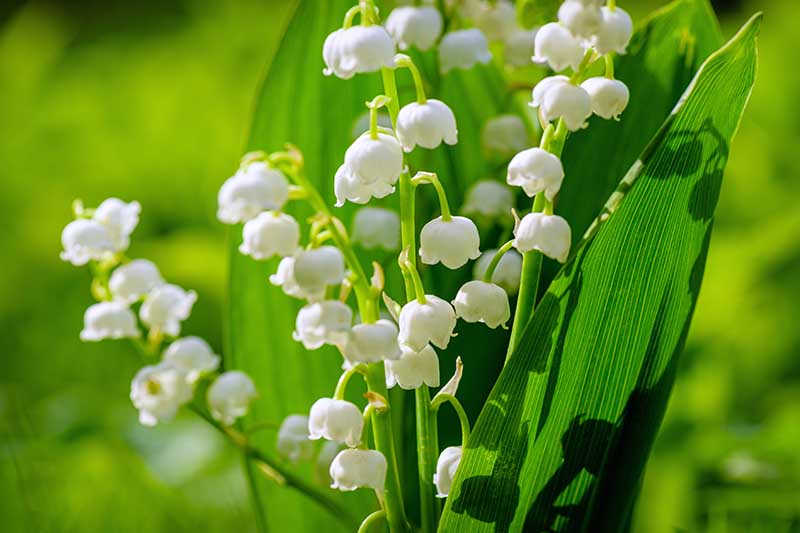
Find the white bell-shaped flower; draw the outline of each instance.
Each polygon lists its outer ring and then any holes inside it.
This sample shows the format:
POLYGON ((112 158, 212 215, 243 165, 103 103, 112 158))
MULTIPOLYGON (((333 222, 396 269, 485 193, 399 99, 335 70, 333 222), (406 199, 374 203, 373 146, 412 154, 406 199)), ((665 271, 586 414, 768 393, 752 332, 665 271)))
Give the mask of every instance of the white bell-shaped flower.
POLYGON ((412 350, 418 352, 422 351, 430 343, 441 349, 446 349, 449 343, 456 325, 456 313, 450 303, 434 295, 426 295, 424 304, 413 299, 402 307, 399 317, 399 330, 398 341, 412 350))
POLYGON ((444 498, 448 496, 461 459, 463 454, 462 446, 452 446, 444 449, 440 455, 437 462, 436 473, 434 474, 433 481, 437 490, 437 497, 444 498))
POLYGON ((163 361, 167 362, 184 372, 189 383, 195 383, 202 375, 216 371, 219 367, 220 357, 214 353, 209 344, 201 338, 194 336, 189 336, 177 340, 171 343, 163 355, 163 361))
POLYGON ((600 27, 602 16, 600 8, 596 3, 577 0, 568 0, 563 2, 558 11, 558 18, 560 23, 564 26, 575 36, 582 39, 588 39, 598 31, 600 27))
POLYGON ((510 307, 507 293, 499 286, 493 283, 487 283, 483 281, 475 280, 466 283, 460 288, 453 303, 458 317, 467 322, 481 322, 494 329, 500 326, 506 327, 506 323, 510 318, 510 307))
POLYGON ((240 252, 257 260, 267 260, 276 255, 281 256, 292 255, 298 248, 300 236, 300 230, 299 225, 293 217, 284 213, 273 211, 266 211, 245 223, 243 230, 243 241, 239 248, 240 252))
POLYGON ((554 76, 547 77, 538 82, 532 91, 532 101, 530 105, 532 107, 539 107, 543 104, 544 96, 550 88, 561 83, 569 83, 569 77, 562 75, 556 75, 554 76))
POLYGON ((301 287, 297 282, 295 278, 295 257, 284 257, 280 262, 276 273, 270 276, 269 281, 276 286, 280 286, 285 294, 292 297, 312 301, 320 301, 324 296, 325 290, 325 286, 301 287))
POLYGON ((535 94, 531 105, 540 109, 540 113, 545 121, 550 122, 561 117, 570 131, 576 131, 582 128, 592 113, 590 96, 582 87, 574 85, 562 79, 553 79, 554 77, 542 80, 543 88, 538 86, 534 90, 535 94))
POLYGON ((624 10, 618 7, 614 9, 607 7, 602 7, 602 18, 599 30, 592 38, 591 42, 596 51, 601 55, 605 55, 612 52, 624 55, 630 40, 633 33, 633 23, 629 14, 624 10))
POLYGON ((510 114, 503 114, 489 119, 483 127, 481 138, 483 147, 490 156, 495 156, 507 160, 515 154, 529 146, 529 136, 523 121, 518 115, 510 114))
POLYGON ((308 417, 303 415, 295 415, 288 415, 282 422, 279 428, 277 436, 276 447, 279 454, 293 463, 311 459, 314 451, 314 443, 309 439, 308 426, 308 417))
POLYGON ((376 362, 384 360, 391 360, 400 358, 402 352, 397 340, 398 328, 391 320, 382 319, 370 324, 362 323, 353 327, 343 349, 343 353, 346 359, 352 363, 363 362, 376 362))
POLYGON ((217 217, 219 221, 228 224, 233 224, 245 222, 255 217, 264 210, 280 210, 287 201, 289 192, 289 184, 283 173, 276 169, 269 167, 265 162, 253 162, 224 182, 218 193, 218 204, 217 217))
POLYGON ((583 82, 581 86, 589 95, 591 99, 591 105, 593 113, 605 119, 613 119, 617 120, 619 116, 626 108, 628 104, 630 96, 628 87, 622 81, 601 77, 593 77, 583 82))
POLYGON ((149 328, 158 330, 168 335, 177 336, 180 332, 180 323, 189 317, 192 308, 197 299, 196 291, 186 291, 177 285, 165 284, 155 288, 148 293, 139 311, 140 320, 149 328))
POLYGON ((141 333, 137 326, 135 314, 124 304, 120 302, 100 302, 90 306, 84 313, 84 327, 80 333, 80 339, 84 341, 98 341, 106 339, 135 338, 139 337, 141 333))
POLYGON ((424 52, 432 47, 441 34, 443 27, 443 20, 441 14, 434 6, 401 6, 392 10, 385 22, 386 29, 392 37, 400 50, 406 50, 412 46, 424 52))
POLYGON ((67 261, 76 266, 86 265, 90 260, 101 261, 111 256, 116 249, 111 234, 105 226, 93 220, 80 219, 71 222, 63 229, 61 238, 63 249, 60 255, 61 260, 67 261))
POLYGON ((354 141, 345 153, 344 163, 336 172, 334 183, 334 191, 337 199, 336 206, 341 207, 346 200, 361 204, 367 203, 371 198, 382 198, 394 192, 394 186, 403 170, 403 150, 396 138, 391 135, 379 133, 377 139, 373 139, 370 134, 366 133, 354 141))
POLYGON ((514 200, 512 190, 497 181, 491 180, 479 180, 471 186, 466 195, 466 199, 462 209, 465 214, 475 214, 491 218, 500 218, 509 217, 514 204, 514 200))
POLYGON ((361 443, 364 420, 362 412, 356 405, 348 401, 329 398, 321 398, 312 405, 308 420, 308 430, 309 438, 313 440, 324 438, 328 440, 344 443, 351 447, 356 447, 361 443))
POLYGON ((441 216, 426 223, 421 230, 419 252, 421 259, 423 263, 432 265, 440 262, 448 268, 457 269, 466 264, 468 260, 477 258, 480 254, 479 248, 480 240, 478 229, 471 219, 461 216, 454 216, 449 220, 444 220, 441 216))
POLYGON ((438 49, 440 70, 443 75, 454 69, 470 69, 478 63, 486 64, 491 61, 492 55, 488 47, 488 42, 485 35, 478 28, 471 28, 449 32, 443 36, 438 49))
POLYGON ((325 344, 341 346, 346 343, 350 332, 353 314, 351 308, 344 303, 337 300, 328 300, 320 302, 311 303, 303 307, 298 313, 296 320, 296 326, 293 335, 294 340, 301 342, 307 350, 316 350, 325 344))
POLYGON ((206 398, 210 412, 213 418, 226 426, 232 425, 236 419, 246 415, 252 401, 258 397, 255 385, 251 378, 243 372, 235 370, 222 373, 208 388, 206 398))
POLYGON ((114 300, 129 304, 139 300, 156 287, 163 285, 164 281, 158 269, 154 263, 145 259, 136 259, 118 267, 114 270, 109 280, 109 288, 114 300))
POLYGON ((532 64, 532 56, 534 55, 535 47, 536 30, 531 30, 517 29, 506 36, 505 41, 504 57, 507 64, 520 67, 532 64))
POLYGON ((108 229, 115 247, 115 251, 124 251, 129 247, 130 241, 130 236, 138 224, 141 205, 135 201, 127 203, 117 198, 110 198, 103 201, 95 210, 93 215, 93 219, 102 224, 108 229))
POLYGON ((529 213, 518 223, 514 231, 514 246, 522 253, 537 250, 545 255, 562 263, 566 262, 569 254, 571 243, 571 229, 566 220, 559 216, 540 213, 529 213))
POLYGON ((301 250, 296 253, 293 270, 294 279, 303 292, 310 294, 317 294, 327 286, 341 283, 345 275, 345 268, 343 255, 339 249, 330 245, 326 245, 307 250, 301 250))
POLYGON ((497 0, 491 3, 489 2, 481 2, 475 11, 473 17, 473 22, 484 34, 488 40, 494 42, 499 41, 503 41, 511 30, 517 26, 516 21, 516 11, 513 4, 508 0, 497 0))
POLYGON ((358 73, 376 72, 383 67, 394 67, 394 60, 395 48, 391 36, 382 26, 378 25, 363 26, 359 25, 337 30, 327 36, 323 46, 323 59, 326 65, 323 73, 327 76, 332 74, 342 79, 349 79, 358 73))
POLYGON ((184 372, 167 362, 163 362, 157 365, 147 366, 141 369, 132 380, 130 396, 132 403, 139 411, 139 420, 142 425, 151 426, 173 419, 180 407, 190 401, 193 396, 193 387, 187 382, 184 372))
POLYGON ((552 201, 560 189, 564 176, 563 165, 558 157, 538 147, 534 147, 523 151, 514 156, 508 166, 507 183, 513 186, 519 186, 530 197, 543 192, 546 198, 552 201))
MULTIPOLYGON (((515 250, 511 249, 502 256, 497 265, 492 276, 492 283, 500 286, 510 295, 516 294, 519 290, 522 266, 522 256, 515 250)), ((488 267, 498 249, 486 250, 475 263, 473 274, 473 279, 482 279, 488 267)))
POLYGON ((384 488, 387 469, 387 462, 385 457, 381 452, 374 450, 348 449, 340 452, 331 463, 329 472, 332 480, 331 488, 343 491, 353 491, 360 487, 366 487, 382 492, 384 488))
POLYGON ((554 71, 559 72, 569 67, 576 71, 584 57, 584 49, 579 39, 572 35, 568 29, 559 23, 547 23, 538 30, 535 40, 535 49, 533 61, 542 64, 547 63, 554 71))
POLYGON ((398 384, 402 389, 410 390, 418 388, 423 384, 432 387, 438 387, 440 383, 439 360, 435 351, 430 345, 426 345, 421 351, 417 352, 406 346, 402 346, 402 354, 399 360, 386 360, 385 365, 385 375, 387 388, 391 388, 398 384))
POLYGON ((366 249, 382 248, 387 251, 395 251, 400 248, 401 230, 401 223, 398 213, 390 209, 370 207, 363 207, 356 212, 353 223, 352 241, 366 249))
POLYGON ((416 145, 428 149, 434 149, 444 142, 449 145, 457 144, 458 134, 456 120, 452 110, 443 102, 433 99, 429 99, 424 103, 411 102, 400 109, 397 119, 397 135, 404 152, 411 152, 416 145))

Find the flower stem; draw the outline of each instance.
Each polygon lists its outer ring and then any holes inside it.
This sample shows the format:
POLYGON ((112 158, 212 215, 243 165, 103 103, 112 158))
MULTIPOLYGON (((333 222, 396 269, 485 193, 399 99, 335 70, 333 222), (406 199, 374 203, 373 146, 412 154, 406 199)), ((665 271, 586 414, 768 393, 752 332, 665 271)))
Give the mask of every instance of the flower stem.
POLYGON ((470 427, 469 420, 461 403, 456 397, 450 394, 438 394, 432 403, 431 408, 434 412, 438 412, 438 408, 445 402, 449 402, 456 412, 460 423, 462 434, 462 445, 465 446, 470 434, 470 427))
POLYGON ((482 280, 487 283, 492 283, 493 275, 502 258, 513 246, 515 240, 509 240, 498 249, 496 253, 495 253, 484 274, 482 280))
POLYGON ((333 398, 339 400, 343 399, 345 395, 346 389, 350 379, 357 373, 365 374, 366 366, 362 364, 358 364, 353 366, 342 374, 339 379, 336 386, 333 398))
POLYGON ((613 54, 608 54, 604 56, 605 68, 605 77, 609 79, 615 79, 615 75, 613 54))
POLYGON ((426 172, 418 172, 411 181, 413 185, 432 184, 436 190, 440 206, 442 221, 448 221, 452 220, 452 215, 449 207, 449 203, 443 186, 436 173, 426 172))
POLYGON ((375 524, 382 520, 385 520, 386 514, 383 510, 379 510, 374 512, 367 516, 361 524, 358 530, 358 533, 369 533, 369 532, 375 524))
POLYGON ((407 68, 411 73, 415 86, 417 102, 419 104, 424 104, 427 100, 424 87, 424 81, 418 68, 410 57, 404 54, 397 54, 395 57, 395 63, 398 68, 407 68))

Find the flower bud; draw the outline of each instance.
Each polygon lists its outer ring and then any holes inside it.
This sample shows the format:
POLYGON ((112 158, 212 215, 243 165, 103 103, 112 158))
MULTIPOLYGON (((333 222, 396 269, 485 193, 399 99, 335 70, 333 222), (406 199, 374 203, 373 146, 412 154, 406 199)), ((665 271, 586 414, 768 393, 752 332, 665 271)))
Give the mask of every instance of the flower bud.
POLYGON ((323 438, 333 441, 344 443, 351 447, 360 446, 364 422, 362 413, 356 405, 347 401, 328 398, 321 398, 314 403, 311 408, 308 421, 309 439, 316 440, 323 438))
POLYGON ((485 64, 491 61, 492 55, 488 48, 488 42, 484 34, 476 28, 453 31, 445 34, 440 43, 438 49, 440 70, 443 75, 455 68, 467 70, 472 68, 477 63, 485 64))
POLYGON ((142 425, 153 426, 160 422, 169 421, 175 416, 179 408, 191 400, 193 396, 193 388, 187 381, 184 373, 169 363, 163 362, 157 365, 143 367, 132 380, 130 396, 132 403, 139 411, 139 420, 142 425))
POLYGON ((80 334, 80 340, 85 341, 98 341, 106 339, 135 338, 142 335, 137 326, 135 314, 125 304, 118 302, 100 302, 90 306, 84 313, 84 327, 80 334))
POLYGON ((522 67, 532 64, 532 56, 534 55, 535 47, 536 30, 529 30, 517 29, 509 34, 505 39, 505 46, 504 55, 506 63, 515 66, 522 67))
MULTIPOLYGON (((499 285, 510 295, 516 294, 519 290, 522 266, 522 256, 515 250, 511 249, 502 256, 497 265, 492 276, 492 283, 499 285)), ((473 276, 476 279, 482 279, 487 269, 489 264, 498 250, 492 249, 484 252, 474 265, 473 276)))
POLYGON ((217 217, 222 223, 233 224, 246 222, 266 210, 280 210, 288 200, 289 185, 285 176, 279 170, 271 168, 264 162, 253 162, 224 182, 219 191, 217 217))
POLYGON ((391 388, 398 384, 402 389, 410 390, 419 388, 423 383, 430 387, 438 387, 440 383, 439 362, 437 354, 430 345, 426 345, 421 351, 417 352, 406 346, 402 346, 402 354, 399 360, 386 360, 385 365, 385 375, 387 388, 391 388))
POLYGON ((367 487, 382 492, 384 489, 387 466, 386 458, 381 452, 372 450, 348 449, 340 452, 332 461, 329 472, 333 481, 330 487, 343 491, 351 491, 361 487, 367 487))
POLYGON ((517 223, 514 233, 514 245, 522 254, 536 249, 545 255, 562 263, 566 262, 569 254, 571 243, 571 231, 568 223, 562 217, 555 215, 548 215, 541 213, 530 213, 517 223))
POLYGON ((399 330, 398 341, 412 350, 418 352, 422 351, 429 342, 441 349, 446 349, 456 325, 456 314, 450 303, 434 295, 425 295, 426 303, 422 304, 416 300, 412 300, 402 307, 399 318, 399 330))
POLYGON ((394 67, 394 44, 391 37, 381 25, 359 26, 336 30, 327 37, 323 46, 323 57, 326 67, 322 72, 327 76, 333 74, 342 79, 350 79, 357 73, 375 72, 384 67, 394 67))
POLYGON ((496 284, 476 280, 465 283, 460 289, 453 303, 457 316, 467 322, 483 322, 490 328, 494 329, 501 325, 505 328, 510 316, 510 308, 507 293, 496 284))
POLYGON ((558 13, 559 22, 564 26, 576 37, 583 39, 588 39, 598 31, 600 27, 602 15, 599 5, 591 2, 585 2, 578 0, 566 0, 560 7, 558 13))
POLYGON ((475 11, 473 18, 474 25, 481 30, 490 42, 503 41, 510 30, 516 27, 516 12, 512 3, 507 0, 498 0, 492 3, 482 2, 475 11))
POLYGON ((470 219, 462 216, 454 216, 449 220, 444 220, 441 216, 428 222, 421 230, 419 252, 423 263, 432 265, 440 262, 448 268, 457 269, 464 265, 468 260, 477 258, 480 254, 479 248, 480 240, 478 229, 470 219))
POLYGON ((284 419, 279 428, 277 437, 276 448, 279 454, 294 464, 302 460, 307 460, 312 457, 314 449, 313 442, 309 439, 308 426, 308 417, 303 415, 289 415, 284 419))
POLYGON ((352 309, 344 303, 337 300, 327 300, 322 302, 308 304, 299 311, 296 320, 296 328, 293 334, 294 340, 302 342, 305 348, 309 350, 316 350, 325 344, 341 346, 347 341, 351 327, 352 317, 352 309))
POLYGON ((163 285, 164 281, 158 269, 154 263, 145 259, 137 259, 114 269, 109 281, 109 288, 114 300, 129 304, 139 300, 156 287, 163 285))
POLYGON ((549 201, 553 200, 560 189, 564 176, 563 165, 558 157, 538 147, 534 147, 518 153, 510 162, 508 168, 507 181, 509 185, 522 187, 523 191, 530 197, 543 192, 545 196, 549 201))
POLYGON ((479 180, 471 186, 466 195, 466 199, 463 208, 463 213, 472 215, 475 214, 497 219, 509 217, 514 204, 513 193, 509 188, 498 182, 493 180, 479 180))
POLYGON ((557 72, 563 71, 568 67, 577 70, 584 56, 584 50, 579 40, 571 34, 569 30, 560 24, 556 23, 548 23, 538 30, 535 41, 535 50, 533 61, 541 64, 548 63, 553 70, 557 72))
POLYGON ((444 142, 449 145, 456 145, 458 134, 455 117, 451 109, 441 101, 429 98, 425 103, 412 102, 400 109, 397 119, 397 134, 399 141, 405 152, 411 152, 416 145, 428 149, 434 149, 444 142))
POLYGON ((366 249, 382 248, 387 251, 395 251, 400 248, 401 226, 399 215, 394 211, 384 208, 364 207, 357 211, 354 218, 352 236, 352 241, 366 249))
POLYGON ((463 451, 461 446, 452 446, 444 449, 440 455, 437 462, 436 473, 434 474, 433 481, 437 490, 437 497, 444 498, 448 496, 462 456, 463 451))
POLYGON ((93 216, 94 220, 102 224, 107 228, 112 239, 115 251, 124 251, 129 247, 130 241, 130 236, 138 224, 141 207, 139 203, 135 201, 128 203, 116 198, 110 198, 103 201, 96 209, 93 216))
POLYGON ((548 122, 559 118, 563 118, 567 127, 571 131, 575 131, 584 127, 586 121, 591 115, 591 99, 588 93, 582 87, 574 85, 559 78, 554 79, 548 78, 539 83, 545 86, 535 88, 532 106, 538 106, 543 119, 548 122))
POLYGON ((489 156, 495 156, 506 161, 518 152, 529 146, 529 137, 523 121, 519 116, 511 114, 503 114, 489 119, 483 127, 481 139, 483 147, 489 156))
POLYGON ((365 134, 355 140, 345 153, 344 164, 336 171, 334 187, 337 200, 336 206, 341 207, 346 200, 361 204, 368 202, 372 198, 382 198, 394 192, 394 186, 403 170, 403 151, 398 141, 391 135, 379 133, 377 139, 373 139, 369 134, 365 134))
POLYGON ((377 362, 383 360, 391 360, 400 358, 401 352, 397 339, 398 333, 398 328, 391 320, 381 319, 376 322, 368 324, 364 323, 354 326, 344 347, 343 352, 346 359, 351 362, 377 362))
POLYGON ((246 415, 252 402, 258 395, 252 379, 246 373, 236 370, 224 372, 212 383, 207 392, 207 401, 210 412, 213 418, 226 426, 232 425, 236 419, 246 415))
POLYGON ((630 96, 628 87, 623 82, 603 77, 594 77, 582 82, 581 87, 590 95, 592 111, 597 115, 605 119, 613 119, 618 120, 619 115, 624 111, 628 104, 630 96))
POLYGON ((432 47, 441 34, 443 27, 443 20, 441 14, 434 6, 423 6, 418 7, 410 6, 403 6, 395 8, 388 16, 385 25, 388 32, 392 37, 400 50, 406 50, 412 46, 422 51, 426 51, 432 47))
POLYGON ((623 55, 626 53, 626 49, 633 33, 633 23, 629 14, 624 10, 618 7, 613 10, 607 7, 603 7, 600 28, 594 36, 591 42, 593 46, 601 56, 613 52, 623 55))
POLYGON ((257 260, 267 260, 276 255, 281 256, 292 255, 298 248, 300 236, 300 227, 294 218, 287 214, 274 211, 266 211, 245 223, 243 230, 243 241, 239 248, 240 252, 257 260))
POLYGON ((195 382, 203 375, 217 370, 220 362, 220 357, 216 355, 206 341, 196 336, 189 336, 177 340, 170 344, 163 356, 163 360, 186 374, 186 379, 190 384, 195 382))
POLYGON ((197 297, 196 291, 186 291, 177 285, 167 284, 155 288, 147 295, 140 309, 139 314, 141 321, 149 328, 158 330, 168 335, 177 336, 180 331, 180 323, 188 318, 197 297))
POLYGON ((269 279, 273 285, 280 286, 285 294, 292 297, 312 301, 316 301, 321 300, 324 296, 325 290, 325 286, 301 287, 297 282, 295 278, 295 257, 284 257, 279 264, 276 274, 271 275, 269 279))
POLYGON ((329 285, 337 285, 343 281, 345 273, 343 256, 340 250, 334 246, 327 245, 308 250, 301 250, 296 253, 293 272, 296 283, 306 293, 317 293, 329 285))
POLYGON ((63 230, 61 239, 63 248, 59 258, 76 266, 83 266, 91 260, 100 261, 110 257, 115 250, 113 239, 108 229, 103 225, 93 220, 80 219, 69 223, 63 230))

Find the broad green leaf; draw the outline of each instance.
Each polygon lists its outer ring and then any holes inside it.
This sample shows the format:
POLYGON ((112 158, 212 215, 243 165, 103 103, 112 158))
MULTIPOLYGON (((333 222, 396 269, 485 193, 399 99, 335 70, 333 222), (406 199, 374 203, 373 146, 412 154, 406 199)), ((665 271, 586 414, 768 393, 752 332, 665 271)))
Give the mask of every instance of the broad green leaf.
POLYGON ((617 531, 626 529, 644 464, 662 417, 702 279, 714 214, 731 139, 736 131, 755 79, 760 16, 755 17, 727 44, 705 62, 673 112, 612 195, 569 262, 548 289, 491 394, 470 439, 442 518, 441 531, 617 531))

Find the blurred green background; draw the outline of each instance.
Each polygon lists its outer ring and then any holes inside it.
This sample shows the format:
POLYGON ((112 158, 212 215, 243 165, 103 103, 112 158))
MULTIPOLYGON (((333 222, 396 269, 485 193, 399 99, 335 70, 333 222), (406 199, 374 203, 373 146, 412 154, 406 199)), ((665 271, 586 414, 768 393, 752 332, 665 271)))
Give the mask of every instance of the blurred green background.
MULTIPOLYGON (((215 221, 216 188, 234 170, 249 127, 252 98, 285 21, 286 1, 163 0, 159 2, 110 2, 84 0, 67 2, 3 2, 0 7, 0 247, 4 257, 0 279, 0 525, 1 531, 252 531, 254 523, 237 454, 207 428, 188 417, 150 430, 140 427, 128 398, 129 382, 140 363, 126 343, 81 344, 78 339, 84 308, 91 303, 88 274, 58 260, 60 231, 70 218, 70 201, 79 196, 90 206, 111 195, 143 203, 142 221, 134 236, 130 255, 153 258, 170 281, 196 289, 201 297, 183 331, 203 335, 219 350, 226 269, 224 228, 215 221)), ((787 58, 800 44, 796 23, 800 14, 796 0, 717 2, 726 37, 754 11, 765 10, 759 80, 733 148, 720 200, 704 284, 680 374, 644 480, 635 526, 636 531, 800 531, 800 239, 798 143, 800 139, 800 74, 787 58)), ((638 18, 664 1, 621 2, 638 18)))

